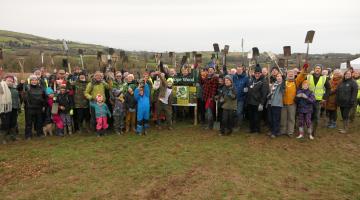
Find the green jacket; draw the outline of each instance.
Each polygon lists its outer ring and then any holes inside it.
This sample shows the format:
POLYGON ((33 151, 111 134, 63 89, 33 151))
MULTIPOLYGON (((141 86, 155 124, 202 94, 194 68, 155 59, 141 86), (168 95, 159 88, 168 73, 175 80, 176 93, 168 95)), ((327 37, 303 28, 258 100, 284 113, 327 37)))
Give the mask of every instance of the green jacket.
POLYGON ((109 86, 105 81, 99 82, 92 81, 87 84, 86 89, 84 93, 85 97, 89 100, 95 100, 97 95, 99 95, 99 94, 103 96, 105 101, 106 95, 105 97, 105 93, 106 89, 110 89, 109 86))
POLYGON ((88 81, 83 81, 77 80, 74 85, 74 102, 75 108, 88 108, 88 100, 85 96, 84 93, 88 84, 88 81))

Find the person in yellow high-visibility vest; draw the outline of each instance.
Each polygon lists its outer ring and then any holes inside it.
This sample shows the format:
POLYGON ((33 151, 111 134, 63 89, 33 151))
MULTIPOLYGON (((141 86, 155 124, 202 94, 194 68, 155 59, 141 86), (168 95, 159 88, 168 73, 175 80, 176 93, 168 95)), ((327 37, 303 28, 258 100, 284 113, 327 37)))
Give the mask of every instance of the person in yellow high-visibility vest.
POLYGON ((352 77, 356 82, 358 86, 357 101, 353 107, 350 112, 350 118, 349 116, 350 122, 353 122, 355 118, 356 114, 356 113, 360 113, 360 71, 358 70, 354 70, 352 74, 352 77))
POLYGON ((317 64, 314 68, 314 73, 307 76, 307 79, 309 83, 309 89, 314 93, 316 101, 314 105, 313 116, 312 114, 313 130, 313 135, 315 135, 317 130, 318 123, 320 118, 321 106, 322 103, 326 102, 327 99, 329 95, 331 88, 327 76, 323 76, 322 74, 322 70, 323 68, 321 64, 317 64))

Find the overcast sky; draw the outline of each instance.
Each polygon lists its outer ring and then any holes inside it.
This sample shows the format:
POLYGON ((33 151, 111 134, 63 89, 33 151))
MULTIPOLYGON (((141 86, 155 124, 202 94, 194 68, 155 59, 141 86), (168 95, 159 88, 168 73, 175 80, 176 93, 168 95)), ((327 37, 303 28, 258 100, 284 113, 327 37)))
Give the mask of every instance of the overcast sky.
POLYGON ((125 0, 15 0, 0 0, 0 29, 22 32, 57 39, 63 39, 88 43, 93 43, 128 50, 173 51, 212 50, 212 43, 217 42, 222 47, 226 44, 230 44, 230 51, 241 51, 241 37, 245 40, 244 47, 246 52, 256 45, 260 51, 272 51, 278 53, 282 52, 282 47, 288 45, 292 46, 292 52, 303 52, 307 50, 304 41, 306 32, 312 29, 316 31, 313 43, 310 48, 310 53, 329 53, 333 52, 360 53, 360 0, 250 0, 125 0))

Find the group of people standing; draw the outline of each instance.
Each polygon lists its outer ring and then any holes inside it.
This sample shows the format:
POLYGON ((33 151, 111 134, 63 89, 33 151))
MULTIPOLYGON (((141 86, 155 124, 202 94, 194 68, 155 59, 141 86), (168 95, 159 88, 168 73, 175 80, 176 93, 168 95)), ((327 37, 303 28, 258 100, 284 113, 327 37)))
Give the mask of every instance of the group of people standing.
POLYGON ((249 133, 260 133, 264 123, 269 129, 269 135, 272 139, 284 134, 291 136, 298 132, 297 138, 303 138, 307 131, 310 139, 314 139, 322 112, 326 113, 328 123, 327 128, 337 128, 337 109, 340 108, 342 123, 338 132, 345 133, 349 130, 349 122, 354 120, 360 101, 360 75, 359 71, 348 69, 344 73, 339 70, 324 69, 322 65, 315 65, 311 72, 307 63, 300 70, 296 68, 287 70, 274 67, 269 70, 258 65, 252 68, 247 69, 242 65, 229 69, 225 66, 220 68, 213 61, 203 67, 196 65, 183 65, 179 72, 160 63, 157 69, 134 74, 124 70, 118 71, 109 70, 104 72, 97 71, 91 75, 77 66, 72 74, 63 69, 56 70, 52 73, 47 72, 44 68, 36 69, 26 80, 20 80, 12 75, 5 75, 1 77, 0 92, 1 133, 3 144, 16 139, 19 131, 18 114, 25 110, 25 139, 32 139, 34 130, 38 137, 54 134, 58 136, 71 135, 75 132, 95 132, 98 137, 102 136, 110 129, 121 135, 128 132, 134 132, 140 135, 146 135, 151 123, 158 129, 166 128, 172 130, 174 121, 185 119, 192 116, 191 108, 177 107, 173 106, 173 102, 176 97, 173 85, 180 85, 192 86, 196 88, 196 100, 199 119, 206 129, 212 130, 216 121, 220 122, 219 135, 228 135, 234 132, 234 127, 243 127, 245 119, 249 121, 249 133))

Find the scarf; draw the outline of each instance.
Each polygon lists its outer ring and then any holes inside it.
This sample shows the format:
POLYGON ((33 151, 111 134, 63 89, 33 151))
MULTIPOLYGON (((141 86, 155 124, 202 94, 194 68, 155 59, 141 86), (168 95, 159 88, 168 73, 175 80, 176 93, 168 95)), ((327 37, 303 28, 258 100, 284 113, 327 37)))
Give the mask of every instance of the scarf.
POLYGON ((12 98, 10 88, 9 90, 8 86, 5 81, 1 81, 0 86, 0 113, 6 113, 12 111, 12 98))

